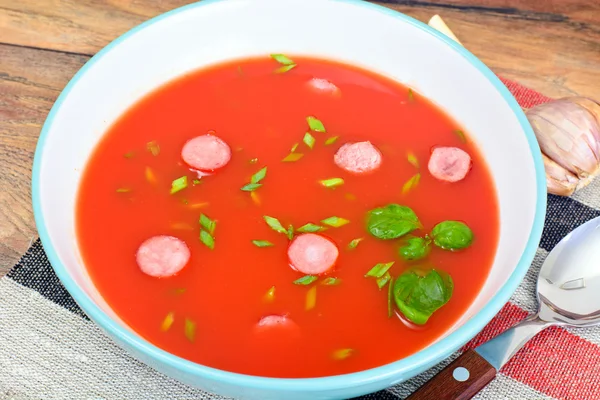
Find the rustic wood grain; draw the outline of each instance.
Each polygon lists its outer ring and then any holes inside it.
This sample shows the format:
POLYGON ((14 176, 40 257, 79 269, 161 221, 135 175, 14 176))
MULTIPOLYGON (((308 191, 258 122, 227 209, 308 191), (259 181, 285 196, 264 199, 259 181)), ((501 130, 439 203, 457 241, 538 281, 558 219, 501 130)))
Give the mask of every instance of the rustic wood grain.
MULTIPOLYGON (((41 125, 54 101, 66 83, 88 58, 116 37, 138 24, 156 15, 191 2, 186 0, 0 0, 0 43, 0 78, 0 277, 26 249, 35 233, 30 197, 30 178, 33 153, 41 125)), ((440 14, 468 49, 478 56, 498 74, 555 97, 579 94, 600 98, 600 1, 578 0, 439 0, 419 1, 389 0, 384 5, 426 22, 434 14, 440 14)))
POLYGON ((31 205, 31 170, 34 150, 43 121, 60 92, 74 73, 84 64, 88 57, 0 44, 0 277, 12 266, 25 251, 36 234, 31 205))

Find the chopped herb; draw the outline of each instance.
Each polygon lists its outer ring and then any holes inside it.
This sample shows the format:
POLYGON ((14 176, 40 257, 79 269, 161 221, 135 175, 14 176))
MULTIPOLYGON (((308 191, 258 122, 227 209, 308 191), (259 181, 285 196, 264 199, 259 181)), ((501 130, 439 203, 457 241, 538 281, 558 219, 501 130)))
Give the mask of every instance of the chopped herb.
POLYGON ((336 350, 332 353, 332 357, 336 360, 342 360, 347 358, 353 354, 354 350, 349 348, 345 349, 342 349, 336 350))
POLYGON ((389 272, 387 272, 381 277, 376 279, 377 284, 380 290, 391 280, 391 276, 389 272))
POLYGON ((124 155, 125 158, 129 159, 135 156, 135 152, 131 151, 125 154, 124 155))
POLYGON ((255 246, 260 247, 270 247, 274 246, 274 244, 266 240, 252 240, 252 242, 255 246))
POLYGON ((276 290, 275 286, 273 286, 265 293, 264 298, 264 300, 267 302, 273 302, 275 298, 275 290, 276 290))
POLYGON ((194 342, 195 338, 196 330, 196 323, 191 320, 187 318, 185 320, 185 325, 184 330, 185 336, 190 342, 194 342))
POLYGON ((263 168, 254 174, 251 178, 251 183, 258 183, 263 179, 265 178, 267 171, 267 167, 263 167, 263 168))
POLYGON ((254 158, 248 161, 250 162, 248 163, 252 164, 256 164, 258 162, 258 158, 254 158))
POLYGON ((245 185, 240 189, 243 191, 251 192, 256 190, 262 186, 262 184, 256 183, 250 183, 245 185))
POLYGON ((414 94, 413 90, 409 88, 408 91, 408 99, 410 102, 414 102, 414 94))
POLYGON ((308 223, 302 226, 303 227, 298 228, 298 232, 306 233, 310 233, 319 232, 327 229, 328 228, 322 226, 311 223, 308 223))
POLYGON ((278 219, 268 216, 264 215, 263 218, 269 227, 279 233, 287 234, 287 230, 282 226, 278 219))
POLYGON ((202 202, 198 203, 190 204, 189 207, 193 209, 205 208, 206 207, 211 203, 208 202, 202 202))
POLYGON ((396 204, 390 204, 386 206, 374 209, 368 212, 367 227, 368 231, 376 238, 386 240, 395 239, 411 232, 416 229, 423 228, 417 216, 411 208, 396 204))
POLYGON ((204 245, 205 244, 209 249, 213 250, 215 242, 213 236, 209 233, 204 230, 200 230, 200 239, 204 245))
POLYGON ((321 221, 323 224, 338 228, 339 227, 343 226, 349 223, 350 221, 344 218, 338 217, 336 216, 332 216, 321 221))
POLYGON ((290 224, 288 227, 287 232, 287 236, 289 240, 292 240, 294 235, 294 229, 293 225, 290 224))
POLYGON ((324 186, 328 188, 334 188, 340 186, 344 184, 344 179, 340 178, 330 178, 328 179, 320 180, 319 183, 324 186))
POLYGON ((360 237, 362 238, 357 238, 352 240, 348 245, 347 247, 351 250, 356 248, 358 245, 364 238, 360 237))
POLYGON ((385 275, 395 262, 389 262, 387 263, 379 263, 377 264, 370 270, 365 275, 365 277, 369 277, 380 278, 385 275))
POLYGON ((200 225, 211 235, 213 235, 216 227, 216 221, 211 219, 204 214, 201 214, 199 220, 200 225))
POLYGON ((408 152, 407 156, 408 162, 416 168, 419 168, 419 163, 417 158, 412 152, 408 152))
POLYGON ((147 150, 154 156, 155 156, 159 155, 160 151, 160 148, 157 142, 156 141, 152 141, 147 143, 147 150))
POLYGON ((314 308, 316 304, 317 288, 317 286, 312 286, 308 291, 306 295, 305 308, 306 310, 310 310, 314 308))
POLYGON ((173 194, 178 192, 188 187, 188 181, 187 176, 183 176, 181 177, 176 179, 172 181, 172 183, 170 193, 173 194))
POLYGON ((328 277, 321 281, 322 286, 323 285, 330 286, 335 286, 341 284, 341 280, 338 278, 332 277, 328 277))
POLYGON ((281 161, 286 162, 293 162, 297 161, 303 157, 303 153, 294 153, 292 152, 281 161))
POLYGON ((455 135, 458 137, 461 142, 466 143, 466 137, 463 131, 458 129, 456 130, 454 130, 455 135))
POLYGON ((303 141, 310 149, 313 149, 316 140, 313 135, 312 135, 308 132, 306 132, 304 136, 303 141))
POLYGON ((334 136, 329 138, 325 141, 325 145, 329 145, 333 144, 338 140, 339 136, 334 136))
POLYGON ((305 285, 303 286, 309 285, 318 280, 318 276, 306 275, 292 282, 296 285, 305 285))
POLYGON ((165 332, 169 330, 172 325, 174 321, 174 317, 175 317, 173 312, 169 312, 164 319, 161 325, 161 331, 165 332))
POLYGON ((295 62, 283 54, 271 54, 270 57, 279 63, 285 65, 291 65, 295 62))
POLYGON ((129 188, 119 188, 115 191, 118 193, 127 193, 133 191, 129 188))
POLYGON ((194 186, 197 185, 198 185, 202 183, 200 179, 194 179, 192 182, 194 186))
POLYGON ((185 293, 187 289, 185 288, 178 288, 173 290, 173 294, 178 295, 184 294, 185 293))
POLYGON ((290 65, 286 65, 276 69, 275 72, 279 74, 284 73, 289 71, 297 66, 296 64, 292 64, 290 65))
POLYGON ((321 132, 326 132, 325 128, 323 124, 320 120, 313 116, 309 116, 305 118, 310 128, 312 131, 321 132))
POLYGON ((252 200, 256 205, 260 205, 261 203, 260 198, 257 192, 253 191, 249 193, 252 200))
POLYGON ((409 320, 418 325, 424 325, 434 312, 446 304, 452 296, 454 285, 450 276, 446 273, 431 270, 427 272, 418 271, 419 273, 410 270, 405 272, 395 280, 393 290, 393 295, 396 305, 402 314, 409 320))
POLYGON ((472 243, 474 239, 474 235, 471 229, 465 224, 459 221, 443 221, 435 226, 431 232, 431 236, 435 244, 442 249, 455 251, 469 247, 472 243))
POLYGON ((388 318, 391 318, 393 314, 392 297, 393 299, 393 278, 391 278, 388 287, 388 318))
POLYGON ((299 143, 296 143, 291 147, 290 152, 293 153, 295 152, 299 145, 299 143))
POLYGON ((420 177, 421 177, 420 173, 418 173, 414 175, 403 185, 402 192, 404 195, 416 187, 420 181, 420 177))

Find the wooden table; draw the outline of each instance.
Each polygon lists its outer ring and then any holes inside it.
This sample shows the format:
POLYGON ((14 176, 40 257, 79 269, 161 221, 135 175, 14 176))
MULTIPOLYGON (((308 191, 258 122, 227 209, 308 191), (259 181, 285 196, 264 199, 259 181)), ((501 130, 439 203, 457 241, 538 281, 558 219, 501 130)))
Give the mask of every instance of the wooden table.
MULTIPOLYGON (((78 69, 93 55, 110 41, 136 25, 156 15, 191 2, 187 0, 0 0, 0 276, 4 274, 26 250, 37 234, 32 212, 30 186, 32 159, 39 132, 49 110, 62 89, 78 69)), ((440 14, 466 47, 479 57, 499 75, 516 80, 547 95, 556 97, 577 94, 600 98, 600 0, 431 0, 425 1, 387 0, 384 5, 426 22, 433 14, 440 14)))

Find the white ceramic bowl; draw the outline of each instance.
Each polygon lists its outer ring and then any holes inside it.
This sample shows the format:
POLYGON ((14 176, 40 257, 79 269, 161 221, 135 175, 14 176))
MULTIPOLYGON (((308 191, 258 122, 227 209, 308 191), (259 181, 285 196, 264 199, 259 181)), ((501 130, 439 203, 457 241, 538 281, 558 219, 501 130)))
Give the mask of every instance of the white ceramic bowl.
POLYGON ((43 128, 36 152, 33 173, 33 200, 36 221, 44 247, 55 270, 67 289, 87 314, 124 348, 140 360, 167 374, 191 385, 221 394, 250 399, 346 398, 381 389, 412 377, 442 360, 477 334, 507 301, 522 279, 534 255, 542 230, 546 199, 545 180, 539 147, 521 109, 507 90, 491 71, 465 49, 423 24, 403 15, 365 2, 349 0, 208 0, 172 11, 147 22, 118 38, 89 61, 66 87, 51 111, 43 128), (205 367, 171 355, 145 341, 119 320, 94 287, 81 260, 75 234, 75 202, 82 171, 93 149, 107 129, 127 108, 156 87, 188 71, 230 59, 269 54, 274 52, 330 58, 369 69, 411 86, 440 106, 468 130, 488 162, 498 193, 501 218, 499 247, 489 276, 482 291, 468 311, 448 333, 434 344, 410 357, 381 367, 347 375, 309 379, 281 379, 246 376, 205 367))

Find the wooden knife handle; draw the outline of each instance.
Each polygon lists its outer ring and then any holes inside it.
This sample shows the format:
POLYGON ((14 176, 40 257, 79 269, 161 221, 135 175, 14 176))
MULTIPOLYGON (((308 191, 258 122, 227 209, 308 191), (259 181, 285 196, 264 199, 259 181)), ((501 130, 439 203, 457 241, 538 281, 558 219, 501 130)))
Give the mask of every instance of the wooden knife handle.
POLYGON ((406 400, 465 400, 470 399, 490 382, 495 376, 497 372, 494 367, 487 362, 483 357, 473 350, 468 350, 460 356, 409 397, 406 400))

